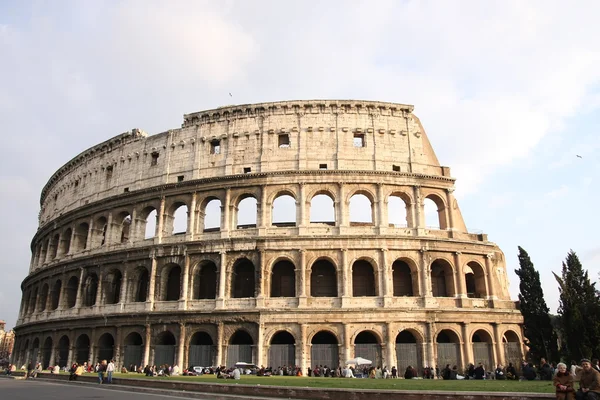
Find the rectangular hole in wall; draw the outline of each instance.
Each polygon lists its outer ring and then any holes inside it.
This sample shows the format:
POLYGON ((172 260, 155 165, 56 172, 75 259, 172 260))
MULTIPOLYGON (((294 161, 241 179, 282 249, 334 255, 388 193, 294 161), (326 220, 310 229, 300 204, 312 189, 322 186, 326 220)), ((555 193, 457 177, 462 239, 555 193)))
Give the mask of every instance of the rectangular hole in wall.
POLYGON ((210 154, 216 154, 214 155, 220 154, 221 151, 220 146, 220 140, 212 140, 210 143, 210 154))
POLYGON ((327 164, 319 164, 319 169, 322 170, 327 170, 327 164))
POLYGON ((124 188, 124 193, 125 193, 129 192, 129 188, 127 187, 124 188))
POLYGON ((244 167, 243 170, 244 173, 251 173, 251 167, 244 167))
POLYGON ((289 148, 290 146, 290 141, 289 134, 280 134, 278 137, 278 144, 279 148, 289 148))
POLYGON ((181 175, 177 177, 177 182, 181 182, 184 181, 184 175, 181 175))
POLYGON ((396 172, 400 172, 400 166, 396 165, 393 165, 392 168, 393 171, 396 172))
POLYGON ((361 133, 356 133, 354 134, 353 143, 354 147, 361 147, 359 148, 365 147, 365 135, 361 133))

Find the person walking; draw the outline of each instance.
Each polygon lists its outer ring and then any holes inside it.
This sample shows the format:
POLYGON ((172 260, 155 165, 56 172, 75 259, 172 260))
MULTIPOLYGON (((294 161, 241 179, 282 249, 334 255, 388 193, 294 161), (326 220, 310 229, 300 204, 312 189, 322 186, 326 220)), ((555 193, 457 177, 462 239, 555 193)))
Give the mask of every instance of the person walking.
POLYGON ((97 364, 96 371, 98 374, 99 385, 100 384, 102 384, 104 380, 104 373, 106 369, 107 365, 106 364, 106 360, 101 361, 103 362, 97 364))
POLYGON ((106 383, 111 384, 112 384, 112 376, 115 369, 114 360, 111 360, 106 367, 107 377, 106 379, 106 383))

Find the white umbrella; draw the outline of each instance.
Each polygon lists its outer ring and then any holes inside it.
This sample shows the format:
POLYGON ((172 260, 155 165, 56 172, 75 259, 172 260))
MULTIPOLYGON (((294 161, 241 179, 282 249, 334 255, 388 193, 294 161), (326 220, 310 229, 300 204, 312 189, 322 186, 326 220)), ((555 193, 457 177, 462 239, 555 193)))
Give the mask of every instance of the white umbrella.
POLYGON ((348 360, 346 363, 346 364, 365 365, 371 365, 372 363, 372 361, 361 357, 356 357, 356 358, 348 360))

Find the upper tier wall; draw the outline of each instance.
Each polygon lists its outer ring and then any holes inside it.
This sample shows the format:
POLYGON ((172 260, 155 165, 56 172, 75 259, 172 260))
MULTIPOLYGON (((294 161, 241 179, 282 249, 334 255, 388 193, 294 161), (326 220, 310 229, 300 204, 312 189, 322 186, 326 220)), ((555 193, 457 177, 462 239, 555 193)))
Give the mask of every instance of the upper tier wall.
POLYGON ((292 101, 239 106, 229 106, 209 111, 186 114, 181 128, 150 136, 137 129, 117 136, 85 151, 60 168, 51 178, 42 191, 39 221, 41 226, 62 214, 83 205, 125 192, 186 180, 215 177, 245 173, 317 169, 395 171, 450 177, 449 169, 440 165, 418 118, 412 114, 413 107, 399 104, 361 101, 292 101))

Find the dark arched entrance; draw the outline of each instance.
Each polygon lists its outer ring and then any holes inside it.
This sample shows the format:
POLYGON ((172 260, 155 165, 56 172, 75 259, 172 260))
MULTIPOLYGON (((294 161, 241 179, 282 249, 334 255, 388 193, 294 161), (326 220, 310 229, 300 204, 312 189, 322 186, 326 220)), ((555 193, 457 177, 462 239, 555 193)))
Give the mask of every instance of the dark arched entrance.
POLYGON ((232 298, 250 298, 255 296, 255 269, 253 263, 246 259, 243 259, 236 262, 233 269, 232 298))
POLYGON ((482 363, 487 370, 491 370, 495 367, 492 362, 492 339, 489 333, 484 330, 478 330, 472 335, 473 351, 473 355, 475 364, 482 363))
POLYGON ((180 299, 181 285, 181 269, 177 264, 170 269, 167 280, 167 284, 165 296, 165 301, 176 301, 180 299))
POLYGON ((98 351, 97 355, 98 361, 106 360, 109 361, 113 359, 114 355, 114 339, 112 335, 108 333, 106 333, 99 337, 98 344, 98 351))
POLYGON ((357 260, 352 267, 352 278, 353 296, 356 297, 375 296, 375 278, 372 265, 364 260, 357 260))
POLYGON ((201 331, 195 333, 190 340, 188 360, 189 366, 200 366, 207 367, 215 365, 215 347, 211 336, 205 332, 201 331))
POLYGON ((143 351, 143 340, 140 334, 136 332, 132 332, 125 337, 124 344, 124 357, 123 366, 131 372, 135 368, 139 366, 143 363, 143 359, 142 355, 143 351))
POLYGON ((450 330, 442 330, 437 336, 436 340, 437 348, 437 364, 440 368, 444 368, 448 364, 452 367, 456 365, 460 366, 460 341, 456 333, 450 330))
POLYGON ((415 336, 409 330, 404 330, 397 335, 395 340, 396 346, 396 352, 398 367, 398 371, 404 371, 409 366, 415 368, 420 375, 422 368, 422 353, 420 344, 417 341, 415 336))
POLYGON ((68 359, 70 342, 69 338, 65 335, 60 338, 58 345, 58 364, 60 368, 67 366, 68 362, 68 359))
POLYGON ((270 343, 269 352, 269 365, 273 368, 288 366, 292 367, 296 365, 295 358, 295 338, 288 332, 284 331, 280 331, 273 336, 270 343))
POLYGON ((242 330, 237 330, 231 338, 227 350, 227 367, 232 367, 238 362, 253 363, 252 346, 254 342, 250 334, 242 330))
POLYGON ((42 350, 42 366, 45 371, 46 368, 47 370, 50 365, 50 360, 52 352, 53 340, 49 337, 48 336, 44 342, 44 344, 42 350))
POLYGON ((285 261, 279 261, 274 265, 271 277, 271 297, 295 297, 295 269, 294 264, 287 260, 285 261))
POLYGON ((164 331, 158 336, 154 351, 154 365, 160 366, 163 365, 168 365, 170 366, 174 364, 175 357, 176 341, 174 335, 168 331, 164 331))
POLYGON ((216 265, 212 262, 208 262, 200 267, 199 273, 196 276, 194 280, 194 299, 216 299, 217 277, 217 269, 216 265))
POLYGON ((84 362, 91 361, 89 358, 90 348, 90 340, 88 336, 82 333, 77 339, 75 344, 76 348, 76 362, 79 364, 83 364, 84 362))
POLYGON ((361 331, 357 336, 354 341, 355 347, 355 357, 360 357, 365 358, 372 361, 372 366, 382 366, 381 347, 376 337, 372 332, 366 331, 361 331))
POLYGON ((337 297, 338 293, 337 288, 337 278, 335 266, 327 260, 319 260, 314 263, 311 269, 311 297, 337 297))
POLYGON ((339 360, 338 341, 335 335, 327 331, 320 331, 314 335, 311 341, 312 346, 311 349, 311 366, 315 367, 319 365, 335 368, 339 365, 339 360))

